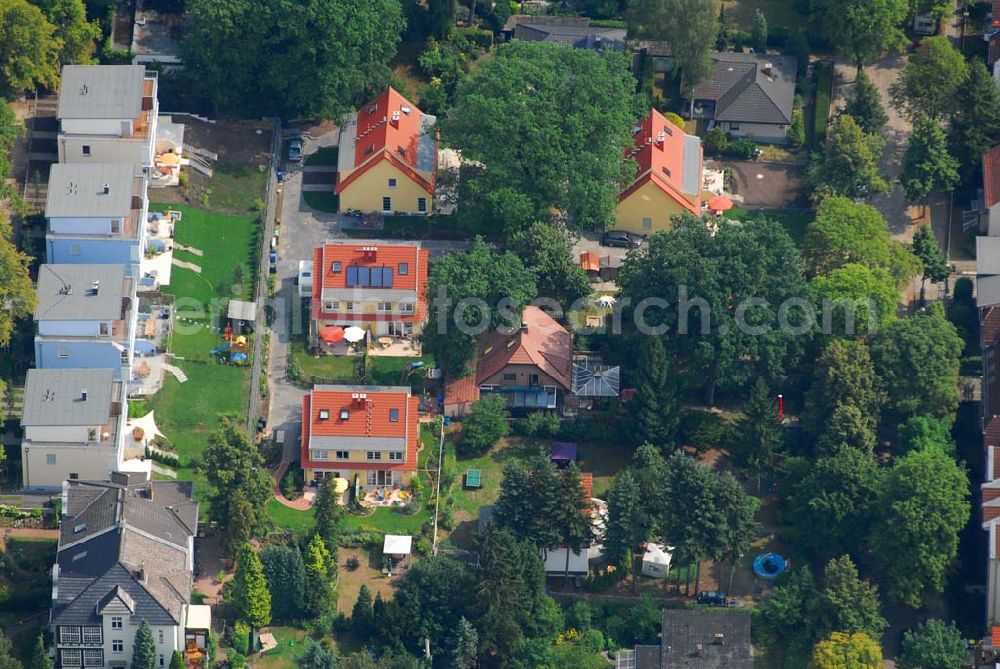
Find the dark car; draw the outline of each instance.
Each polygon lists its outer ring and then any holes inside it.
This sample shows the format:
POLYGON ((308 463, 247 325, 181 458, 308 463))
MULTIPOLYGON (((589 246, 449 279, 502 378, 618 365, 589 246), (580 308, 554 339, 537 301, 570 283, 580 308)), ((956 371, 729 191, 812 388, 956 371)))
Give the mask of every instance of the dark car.
POLYGON ((603 241, 603 245, 610 247, 631 248, 640 246, 644 240, 643 236, 625 231, 612 230, 604 232, 603 241))
POLYGON ((302 155, 303 144, 301 138, 296 137, 291 139, 288 146, 288 160, 297 163, 302 161, 303 153, 302 155))

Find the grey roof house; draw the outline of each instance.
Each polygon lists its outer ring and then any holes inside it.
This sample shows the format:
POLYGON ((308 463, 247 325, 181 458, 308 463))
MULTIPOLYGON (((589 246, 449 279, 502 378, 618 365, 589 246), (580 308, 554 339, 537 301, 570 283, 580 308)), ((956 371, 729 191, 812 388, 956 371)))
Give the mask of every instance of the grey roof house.
POLYGON ((506 39, 516 39, 530 41, 541 41, 592 50, 612 49, 618 51, 624 51, 626 46, 626 30, 622 28, 615 28, 591 26, 589 19, 580 17, 540 16, 518 14, 509 17, 503 28, 502 33, 506 39))
POLYGON ((712 57, 714 67, 712 76, 695 87, 693 93, 693 117, 707 119, 714 122, 735 137, 753 139, 757 141, 780 143, 785 142, 787 129, 792 120, 797 72, 797 60, 790 56, 766 54, 715 52, 712 57))
POLYGON ((124 666, 131 656, 134 633, 143 620, 150 625, 157 640, 157 650, 169 663, 170 653, 198 644, 197 631, 186 627, 190 620, 204 621, 204 607, 191 605, 195 537, 198 527, 198 504, 192 500, 192 482, 156 481, 136 483, 136 478, 114 473, 110 482, 65 481, 62 494, 63 512, 56 563, 53 569, 53 586, 50 622, 60 667, 124 666))
POLYGON ((749 612, 736 610, 721 610, 663 609, 662 616, 661 639, 658 645, 640 645, 631 650, 617 652, 616 669, 747 669, 752 669, 753 663, 750 630, 751 617, 749 612))

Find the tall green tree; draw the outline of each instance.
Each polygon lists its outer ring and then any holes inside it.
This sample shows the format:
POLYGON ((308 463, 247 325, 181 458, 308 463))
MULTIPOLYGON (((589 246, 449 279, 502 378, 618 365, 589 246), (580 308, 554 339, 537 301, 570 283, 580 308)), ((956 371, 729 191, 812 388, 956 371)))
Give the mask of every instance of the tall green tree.
POLYGON ((982 155, 1000 141, 1000 89, 996 85, 990 71, 981 59, 975 58, 969 63, 968 76, 962 89, 961 102, 951 117, 949 128, 950 151, 959 161, 961 178, 964 184, 974 183, 979 179, 982 155))
POLYGON ((559 530, 552 521, 559 513, 559 475, 555 467, 546 454, 540 452, 526 463, 514 459, 505 465, 499 498, 496 505, 494 517, 497 525, 510 529, 516 539, 529 541, 539 548, 548 548, 556 546, 559 540, 559 530))
POLYGON ((455 104, 441 128, 450 145, 460 150, 465 158, 481 162, 485 167, 465 180, 475 198, 484 203, 495 225, 513 227, 549 218, 551 206, 566 212, 572 225, 583 229, 612 220, 620 185, 627 177, 621 155, 632 142, 634 80, 626 56, 610 52, 601 54, 583 49, 566 49, 550 43, 515 40, 496 49, 494 56, 458 85, 455 104))
POLYGON ((415 562, 406 573, 393 599, 386 604, 391 616, 396 622, 395 627, 387 631, 391 632, 390 642, 398 642, 405 648, 422 648, 423 639, 430 638, 433 643, 441 644, 454 630, 463 616, 471 620, 479 620, 469 612, 475 600, 469 596, 477 588, 477 580, 466 565, 446 557, 432 557, 415 562))
POLYGON ((330 476, 323 480, 315 497, 313 507, 316 512, 316 533, 323 541, 331 557, 331 564, 335 566, 344 515, 343 508, 337 502, 337 495, 334 489, 334 480, 330 476))
POLYGON ((258 628, 268 625, 271 620, 271 596, 258 552, 249 544, 245 544, 238 550, 235 575, 231 587, 231 599, 239 619, 246 621, 249 625, 258 628))
POLYGON ((918 263, 902 244, 891 238, 887 223, 876 207, 841 196, 825 197, 818 206, 814 220, 807 226, 803 246, 803 257, 811 275, 822 275, 848 264, 860 264, 872 269, 879 268, 885 269, 899 286, 915 275, 919 268, 918 263))
MULTIPOLYGON (((641 333, 664 331, 685 372, 685 386, 703 389, 706 403, 713 404, 717 388, 732 390, 743 388, 758 375, 777 383, 801 353, 802 337, 793 335, 790 327, 779 327, 778 306, 791 297, 801 297, 804 291, 803 265, 794 244, 780 225, 768 220, 755 220, 740 226, 721 225, 715 234, 698 218, 685 216, 676 218, 670 231, 653 233, 645 246, 626 260, 619 278, 622 297, 631 300, 630 305, 646 305, 651 300, 666 300, 668 308, 649 308, 631 313, 641 333)), ((785 314, 787 325, 799 326, 794 309, 785 314)))
POLYGON ((828 456, 835 453, 840 447, 845 445, 871 453, 876 445, 876 433, 870 423, 870 417, 866 411, 853 404, 841 404, 836 406, 819 433, 815 437, 813 453, 818 456, 828 456))
POLYGON ((463 420, 459 449, 464 455, 477 456, 482 455, 498 443, 500 439, 506 437, 510 431, 509 417, 506 399, 500 394, 488 394, 472 404, 470 415, 463 420))
POLYGON ((328 569, 331 558, 320 535, 314 535, 307 547, 304 554, 305 581, 304 598, 304 609, 309 616, 314 618, 328 613, 333 605, 334 595, 332 581, 328 569))
POLYGON ((258 553, 271 596, 273 618, 277 620, 299 619, 302 615, 305 602, 306 573, 302 556, 297 546, 268 545, 258 553))
POLYGON ((473 358, 479 337, 490 335, 489 328, 481 335, 469 334, 484 321, 491 327, 516 326, 520 323, 520 307, 531 301, 537 295, 534 275, 513 252, 498 253, 478 237, 468 251, 447 254, 432 264, 428 281, 429 319, 422 336, 423 342, 429 353, 433 353, 446 378, 459 378, 469 373, 468 363, 473 358), (483 315, 475 305, 474 300, 483 300, 490 310, 488 314, 483 315), (496 308, 505 299, 509 300, 510 313, 496 308))
POLYGON ((205 494, 210 504, 209 514, 211 519, 223 526, 227 525, 233 516, 231 506, 237 490, 241 491, 253 509, 258 520, 265 519, 264 506, 271 497, 272 479, 264 464, 259 448, 248 436, 244 427, 233 416, 223 416, 219 427, 208 437, 208 445, 202 455, 200 466, 212 488, 205 494))
POLYGON ((734 454, 741 467, 758 479, 758 490, 761 476, 774 474, 779 467, 784 443, 783 428, 777 412, 777 402, 765 380, 759 378, 752 387, 748 401, 734 431, 734 454))
POLYGON ((171 655, 171 657, 169 665, 169 669, 186 669, 186 664, 184 660, 184 656, 182 652, 176 649, 171 655))
POLYGON ((861 579, 856 566, 849 556, 844 555, 830 561, 826 566, 824 572, 824 583, 817 606, 819 635, 825 636, 835 631, 851 633, 861 632, 878 641, 888 624, 880 612, 880 603, 877 587, 869 582, 861 579))
POLYGON ((947 455, 933 450, 915 451, 896 460, 877 499, 875 520, 869 542, 879 580, 893 600, 915 608, 920 607, 927 594, 943 592, 945 578, 957 555, 959 535, 970 516, 968 472, 947 455))
POLYGON ((812 574, 807 564, 803 563, 781 577, 774 591, 761 608, 759 622, 756 626, 756 644, 785 661, 785 666, 800 666, 807 661, 817 637, 815 609, 819 596, 812 574))
POLYGON ((918 229, 913 238, 913 253, 923 264, 922 283, 928 279, 935 283, 941 282, 947 279, 951 272, 947 257, 940 247, 932 229, 929 225, 923 224, 918 229))
POLYGON ((221 0, 191 0, 185 4, 188 18, 182 52, 189 76, 186 83, 207 95, 219 110, 254 116, 277 114, 291 118, 313 115, 335 120, 390 82, 389 62, 395 54, 405 24, 399 0, 372 0, 364 3, 351 0, 277 0, 267 3, 221 0))
POLYGON ((566 311, 591 294, 590 282, 586 273, 573 256, 571 243, 566 232, 553 225, 541 222, 536 222, 526 229, 516 231, 510 238, 508 246, 522 261, 525 265, 537 274, 538 292, 539 296, 556 300, 566 311))
POLYGON ((867 74, 861 70, 856 76, 853 87, 846 98, 843 113, 852 116, 866 134, 880 134, 888 121, 878 89, 871 81, 867 74))
POLYGON ((571 552, 579 553, 588 549, 594 538, 594 530, 591 518, 591 500, 586 496, 583 486, 581 473, 575 463, 570 463, 568 467, 560 471, 558 477, 558 487, 555 493, 555 506, 556 514, 552 519, 558 533, 560 545, 566 548, 564 579, 568 583, 570 555, 571 552))
POLYGON ((899 669, 957 669, 966 665, 967 654, 966 643, 961 633, 953 624, 932 618, 923 622, 913 630, 909 630, 904 633, 899 653, 896 658, 896 664, 899 669))
POLYGON ((249 542, 257 522, 256 511, 240 488, 232 491, 232 496, 228 502, 230 516, 224 530, 224 542, 226 554, 229 558, 234 558, 241 547, 249 542))
POLYGON ((48 653, 43 637, 40 633, 37 637, 27 664, 25 669, 53 669, 53 663, 48 653))
POLYGON ((944 36, 931 36, 923 39, 919 48, 911 54, 899 77, 890 88, 890 96, 895 107, 902 113, 914 120, 923 115, 939 120, 948 116, 959 106, 959 101, 963 99, 961 93, 968 77, 968 67, 964 55, 954 47, 949 38, 944 36))
POLYGON ((848 634, 841 632, 833 632, 829 637, 817 644, 814 650, 810 666, 814 669, 881 669, 883 665, 882 651, 878 643, 870 637, 862 632, 848 634))
POLYGON ((959 181, 959 164, 957 159, 949 154, 947 136, 939 121, 921 114, 914 121, 913 129, 903 158, 902 169, 899 179, 908 200, 912 202, 921 201, 926 209, 926 201, 932 192, 949 192, 959 181))
POLYGON ((305 647, 301 654, 295 655, 295 665, 296 669, 338 669, 341 665, 338 659, 335 648, 307 637, 305 641, 305 647))
POLYGON ((370 638, 374 630, 373 602, 370 590, 366 584, 362 584, 359 591, 356 601, 352 609, 351 622, 352 629, 357 637, 364 642, 370 638))
POLYGON ((648 539, 647 529, 641 521, 640 512, 641 493, 635 477, 629 468, 619 471, 607 493, 607 518, 605 524, 605 534, 603 542, 604 552, 609 562, 620 569, 633 569, 633 560, 640 544, 648 539))
POLYGON ((913 316, 890 323, 872 339, 871 353, 878 375, 884 380, 889 399, 888 406, 899 415, 918 414, 942 417, 951 415, 958 405, 959 400, 957 388, 961 354, 965 345, 955 327, 946 318, 940 305, 933 305, 913 316))
POLYGON ((60 43, 59 60, 60 64, 86 64, 92 62, 96 40, 101 37, 100 27, 97 22, 88 22, 85 3, 81 0, 30 0, 42 10, 55 29, 54 36, 60 43))
POLYGON ((634 443, 650 443, 665 449, 673 448, 680 420, 679 378, 677 372, 668 355, 662 337, 654 335, 641 337, 639 357, 634 369, 635 398, 627 405, 632 419, 631 427, 634 443))
POLYGON ((874 434, 879 421, 880 410, 886 400, 886 396, 876 372, 868 347, 863 343, 835 339, 828 342, 820 354, 813 368, 813 378, 805 397, 806 408, 802 419, 807 430, 814 435, 821 435, 826 429, 837 406, 848 405, 857 407, 864 419, 864 427, 871 435, 870 449, 874 447, 874 434))
MULTIPOLYGON (((524 580, 518 560, 523 554, 518 548, 516 537, 510 530, 491 525, 480 539, 479 548, 480 565, 479 572, 479 581, 476 587, 476 615, 478 622, 480 652, 496 653, 501 657, 509 657, 517 643, 524 637, 524 625, 531 615, 537 594, 532 586, 524 580)), ((539 562, 537 550, 532 548, 534 559, 539 562)))
POLYGON ((880 489, 881 479, 878 466, 872 452, 843 445, 831 454, 819 457, 800 480, 796 481, 787 503, 797 546, 819 557, 826 559, 852 552, 857 555, 868 536, 874 512, 873 503, 880 489))
POLYGON ((762 10, 758 8, 755 14, 752 27, 751 40, 754 51, 758 53, 763 53, 766 51, 768 39, 768 24, 766 16, 762 10))
POLYGON ((854 199, 863 199, 879 193, 889 192, 889 184, 880 170, 879 162, 886 143, 880 136, 865 134, 853 117, 842 114, 834 118, 828 131, 824 152, 809 167, 807 179, 818 199, 832 195, 842 195, 854 199))
POLYGON ((718 35, 720 6, 718 0, 630 0, 626 13, 629 38, 667 41, 671 46, 671 53, 676 66, 681 72, 684 90, 689 91, 712 75, 711 51, 718 35))
POLYGON ((952 421, 946 418, 939 418, 931 416, 912 416, 898 427, 899 439, 898 455, 904 455, 914 451, 930 449, 938 451, 950 456, 954 456, 956 448, 955 442, 951 433, 952 421))
POLYGON ((879 268, 871 269, 861 264, 848 264, 831 271, 827 275, 814 277, 809 283, 818 314, 822 314, 822 334, 850 338, 870 335, 895 319, 900 299, 895 282, 885 269, 879 268))
POLYGON ((476 665, 478 641, 478 633, 475 627, 463 616, 459 621, 450 643, 450 660, 455 669, 473 669, 476 665))
POLYGON ((133 642, 133 647, 132 660, 130 666, 133 669, 154 669, 157 665, 157 659, 156 646, 152 631, 147 621, 142 619, 136 633, 133 642))
POLYGON ((829 43, 835 45, 838 51, 853 62, 860 73, 864 64, 887 52, 902 51, 907 41, 901 26, 908 16, 907 0, 817 0, 813 5, 814 19, 822 29, 822 33, 829 43))
POLYGON ((56 89, 59 79, 59 52, 61 44, 55 33, 55 28, 46 18, 41 10, 26 0, 0 0, 0 98, 14 99, 25 91, 39 88, 56 89))

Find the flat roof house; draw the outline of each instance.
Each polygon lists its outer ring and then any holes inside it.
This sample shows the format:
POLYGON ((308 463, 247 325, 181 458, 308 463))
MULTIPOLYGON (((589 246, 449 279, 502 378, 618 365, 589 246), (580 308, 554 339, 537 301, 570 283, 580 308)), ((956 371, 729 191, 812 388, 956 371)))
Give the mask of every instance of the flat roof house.
POLYGON ((695 87, 693 93, 693 116, 713 121, 732 136, 763 142, 782 143, 787 142, 787 131, 792 119, 798 60, 791 56, 747 53, 714 52, 712 56, 714 71, 712 76, 695 87))
POLYGON ((609 49, 617 51, 625 51, 627 32, 624 28, 617 28, 592 26, 589 18, 517 14, 509 16, 501 32, 506 39, 516 39, 528 41, 539 41, 598 51, 609 49))
POLYGON ((751 615, 747 611, 672 609, 667 608, 662 611, 661 641, 658 645, 637 645, 634 650, 618 652, 615 666, 619 668, 642 669, 752 669, 753 663, 750 629, 751 615))
POLYGON ((330 477, 346 479, 367 492, 379 487, 398 489, 406 485, 416 471, 419 436, 418 398, 412 396, 409 386, 374 386, 318 385, 303 398, 302 419, 301 463, 308 483, 330 477))
POLYGON ((58 489, 66 479, 76 480, 105 479, 110 472, 128 472, 149 477, 151 461, 144 460, 142 448, 127 448, 125 425, 128 413, 125 385, 114 379, 113 370, 91 369, 30 369, 26 379, 21 424, 24 430, 22 445, 22 484, 25 489, 34 490, 58 489))
POLYGON ((426 214, 433 211, 437 168, 437 148, 436 117, 425 113, 390 86, 347 118, 341 126, 339 144, 338 173, 335 191, 339 197, 339 211, 357 210, 368 212, 426 214))
POLYGON ((640 234, 647 234, 669 228, 672 217, 686 212, 697 216, 701 216, 701 192, 703 177, 703 153, 700 138, 686 133, 670 122, 654 108, 649 113, 634 130, 634 146, 625 156, 636 161, 638 167, 635 179, 621 192, 616 210, 616 228, 640 234))
POLYGON ((137 276, 143 251, 148 208, 147 180, 140 167, 122 163, 58 163, 51 166, 45 213, 48 224, 46 238, 47 262, 54 264, 124 264, 129 277, 137 276))
POLYGON ((194 541, 198 528, 198 504, 192 499, 192 482, 164 481, 136 482, 135 477, 114 473, 108 482, 65 481, 62 491, 62 518, 56 563, 53 567, 52 604, 49 621, 56 653, 56 666, 62 669, 88 667, 124 667, 131 661, 134 638, 140 623, 146 621, 152 629, 160 666, 168 666, 173 651, 197 651, 199 629, 191 629, 188 624, 205 625, 209 607, 192 604, 194 541))
POLYGON ((310 341, 317 346, 317 334, 325 325, 347 326, 354 325, 368 329, 376 336, 408 337, 419 334, 427 317, 426 285, 428 276, 429 252, 418 243, 382 244, 374 245, 352 243, 329 242, 314 249, 313 263, 310 341))
POLYGON ((537 306, 528 306, 523 309, 520 327, 511 333, 495 331, 486 336, 480 348, 475 373, 469 376, 449 382, 445 391, 444 408, 446 416, 463 416, 483 393, 498 393, 506 399, 509 408, 517 410, 556 409, 566 394, 572 392, 572 337, 566 329, 537 306))
POLYGON ((40 369, 112 369, 119 380, 129 382, 135 336, 137 315, 134 280, 126 277, 124 265, 70 264, 45 264, 40 267, 37 286, 37 305, 34 313, 37 329, 35 340, 35 366, 40 369))

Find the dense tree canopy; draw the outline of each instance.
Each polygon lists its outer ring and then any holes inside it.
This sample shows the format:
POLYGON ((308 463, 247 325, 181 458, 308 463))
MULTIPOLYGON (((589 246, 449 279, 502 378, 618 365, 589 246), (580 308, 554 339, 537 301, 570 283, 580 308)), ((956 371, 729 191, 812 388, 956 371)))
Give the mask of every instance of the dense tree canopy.
POLYGON ((899 426, 899 440, 898 453, 901 455, 915 451, 929 449, 935 450, 950 456, 955 456, 955 442, 951 433, 952 425, 949 419, 930 416, 912 416, 899 426))
POLYGON ((951 152, 959 160, 961 178, 966 185, 974 182, 981 169, 981 156, 1000 141, 1000 92, 986 66, 981 59, 975 58, 969 65, 968 77, 962 89, 961 103, 952 115, 949 131, 951 152))
POLYGON ((620 185, 630 175, 624 174, 623 152, 632 141, 634 79, 622 54, 565 48, 555 44, 516 40, 497 49, 495 56, 459 85, 455 105, 442 127, 449 144, 462 151, 465 158, 482 162, 485 169, 470 177, 470 191, 484 202, 498 225, 516 228, 550 216, 550 207, 566 211, 572 224, 581 227, 599 226, 612 219, 620 185))
POLYGON ((879 268, 872 269, 862 264, 848 264, 831 271, 827 275, 814 277, 809 284, 816 303, 817 313, 829 318, 823 321, 823 334, 851 338, 870 335, 895 319, 900 298, 895 283, 886 270, 879 268))
POLYGON ((289 620, 299 618, 303 611, 305 596, 305 568, 301 554, 297 546, 289 546, 271 545, 260 550, 259 556, 271 596, 273 617, 278 620, 289 620))
POLYGON ((958 405, 958 379, 961 355, 964 344, 954 325, 947 320, 940 305, 934 305, 913 316, 890 323, 872 339, 871 352, 877 372, 884 381, 889 398, 888 406, 900 415, 919 414, 943 417, 951 414, 958 405))
POLYGON ((856 75, 853 87, 846 98, 843 113, 852 116, 866 134, 879 134, 885 126, 888 120, 882 102, 881 95, 866 73, 862 71, 856 75))
POLYGON ((959 177, 959 163, 949 152, 946 134, 939 121, 925 115, 921 115, 916 118, 903 159, 900 181, 908 200, 912 202, 924 202, 932 192, 950 190, 957 184, 959 177))
MULTIPOLYGON (((29 274, 30 257, 19 251, 12 238, 12 229, 6 211, 0 210, 0 349, 7 347, 10 343, 16 320, 28 316, 33 313, 36 302, 35 288, 29 274)), ((5 102, 0 101, 0 106, 6 106, 5 102)))
POLYGON ((759 479, 762 474, 773 475, 778 469, 783 454, 784 432, 778 413, 777 402, 768 385, 763 379, 758 379, 752 387, 743 414, 737 422, 734 432, 733 450, 735 458, 742 468, 759 479))
POLYGON ((844 555, 831 561, 825 566, 823 587, 817 605, 817 628, 820 636, 837 631, 851 633, 862 632, 878 641, 888 624, 881 614, 877 587, 859 577, 857 568, 849 556, 844 555))
POLYGON ((801 337, 792 334, 800 324, 801 311, 793 308, 779 314, 779 308, 787 299, 804 297, 803 265, 794 244, 780 225, 767 220, 756 220, 740 226, 722 224, 714 235, 700 219, 688 216, 677 218, 671 231, 655 233, 638 253, 630 255, 620 273, 621 295, 630 299, 632 305, 642 305, 647 298, 654 300, 644 312, 635 311, 635 322, 641 331, 647 328, 666 328, 665 336, 683 361, 687 385, 704 388, 707 402, 712 403, 717 385, 727 390, 743 387, 758 374, 770 380, 781 380, 789 364, 797 358, 801 337), (666 300, 666 306, 656 309, 657 300, 666 300), (791 327, 781 327, 781 318, 791 327))
POLYGON ((864 418, 864 428, 873 435, 869 448, 874 447, 874 433, 879 421, 880 409, 886 399, 880 380, 877 376, 868 347, 863 342, 855 341, 830 340, 825 346, 813 367, 813 378, 806 395, 806 409, 802 419, 810 433, 820 435, 826 430, 831 417, 839 406, 848 405, 857 407, 864 418))
POLYGON ((351 0, 276 0, 264 3, 247 0, 188 0, 186 7, 189 17, 183 51, 189 83, 209 97, 218 109, 254 117, 272 113, 292 118, 313 115, 335 120, 387 84, 391 73, 388 64, 395 53, 405 23, 399 0, 370 0, 362 3, 351 0))
POLYGON ((933 36, 922 39, 920 47, 911 54, 897 81, 889 89, 894 106, 912 119, 925 115, 935 119, 946 117, 959 106, 960 94, 967 80, 968 68, 964 55, 952 45, 951 40, 945 36, 933 36))
POLYGON ((907 42, 901 26, 908 14, 908 0, 817 0, 813 5, 817 25, 822 27, 822 33, 829 43, 855 64, 859 72, 863 65, 883 53, 896 50, 901 51, 907 42))
POLYGON ((966 644, 961 632, 952 624, 933 618, 923 622, 916 628, 905 632, 899 653, 896 659, 896 666, 900 669, 957 669, 965 665, 967 654, 966 644))
POLYGON ((203 453, 200 465, 211 487, 205 496, 210 502, 209 516, 223 527, 231 518, 231 505, 237 490, 248 501, 259 520, 265 518, 264 506, 271 496, 272 478, 263 464, 263 459, 256 443, 248 437, 245 429, 233 416, 223 416, 219 428, 208 437, 208 445, 203 453))
POLYGON ((879 578, 889 596, 896 601, 917 608, 928 593, 943 592, 945 578, 957 555, 959 535, 969 518, 970 513, 968 477, 966 471, 948 456, 933 449, 913 452, 896 460, 877 499, 875 518, 869 543, 879 578))
POLYGON ((807 179, 819 198, 831 195, 842 195, 854 199, 863 199, 889 190, 889 185, 879 167, 879 162, 886 143, 880 136, 865 134, 853 117, 842 113, 834 119, 828 131, 824 152, 809 168, 807 179))
POLYGON ((488 394, 472 404, 470 415, 462 421, 462 431, 459 445, 459 449, 463 455, 478 456, 485 453, 510 432, 510 425, 508 421, 507 402, 501 394, 488 394))
POLYGON ((260 558, 255 548, 249 544, 245 544, 238 550, 235 575, 230 585, 230 599, 239 619, 256 628, 268 625, 271 620, 271 595, 260 558))
POLYGON ((55 90, 59 79, 59 55, 61 43, 55 34, 55 28, 40 9, 26 0, 0 0, 0 98, 11 99, 18 96, 24 91, 42 87, 55 90))
POLYGON ((60 43, 59 60, 61 64, 84 64, 91 62, 95 47, 95 40, 100 38, 101 32, 97 22, 88 22, 85 3, 81 0, 30 0, 41 9, 55 29, 54 36, 60 43))
MULTIPOLYGON (((570 309, 574 304, 590 295, 591 289, 589 278, 584 270, 573 256, 571 242, 566 232, 555 226, 541 222, 535 222, 528 228, 514 232, 509 241, 509 247, 522 261, 525 265, 537 274, 538 296, 556 300, 564 310, 570 309)), ((577 304, 577 308, 586 308, 587 304, 577 304)))
POLYGON ((668 448, 674 444, 680 417, 680 404, 677 371, 665 348, 662 337, 654 335, 640 337, 639 352, 633 374, 633 385, 636 390, 635 398, 627 405, 632 419, 630 427, 635 443, 650 443, 662 448, 668 448))
POLYGON ((817 644, 812 655, 812 669, 880 669, 884 666, 881 648, 877 642, 867 635, 861 632, 846 634, 842 632, 834 632, 826 639, 817 644))
POLYGON ((672 58, 682 74, 685 90, 689 91, 712 75, 711 51, 716 42, 719 28, 719 0, 630 0, 626 14, 629 36, 634 39, 661 40, 670 43, 672 58))
POLYGON ((536 296, 535 276, 514 253, 498 253, 478 237, 471 249, 464 252, 449 253, 431 264, 428 292, 430 313, 428 322, 423 331, 423 341, 429 352, 433 353, 446 378, 458 378, 470 372, 467 365, 474 355, 478 336, 462 331, 455 323, 463 323, 473 329, 481 323, 486 326, 483 335, 489 335, 490 327, 515 326, 520 323, 521 308, 536 296), (469 300, 481 300, 487 305, 488 313, 484 314, 469 300), (497 309, 502 304, 507 304, 508 310, 497 309))

